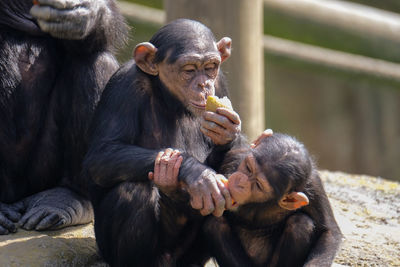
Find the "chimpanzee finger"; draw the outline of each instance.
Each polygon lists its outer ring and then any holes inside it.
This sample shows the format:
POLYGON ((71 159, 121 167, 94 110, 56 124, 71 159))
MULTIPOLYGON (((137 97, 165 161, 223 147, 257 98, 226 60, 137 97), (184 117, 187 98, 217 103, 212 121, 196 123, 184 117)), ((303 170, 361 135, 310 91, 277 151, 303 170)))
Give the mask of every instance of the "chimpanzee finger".
POLYGON ((205 128, 204 129, 201 125, 200 129, 203 134, 207 136, 212 140, 214 144, 219 145, 223 145, 228 143, 234 139, 228 137, 224 140, 223 136, 205 128))
POLYGON ((263 139, 265 138, 273 135, 273 130, 271 129, 267 129, 265 130, 264 130, 262 134, 256 138, 256 140, 252 142, 251 147, 251 148, 255 148, 262 140, 263 139))
POLYGON ((176 150, 174 150, 171 154, 170 161, 169 159, 168 164, 166 176, 166 180, 165 182, 167 186, 176 186, 178 182, 177 175, 175 169, 175 165, 178 159, 180 152, 176 150))
POLYGON ((21 218, 21 213, 19 213, 19 212, 12 209, 8 209, 4 211, 3 210, 4 215, 11 220, 11 221, 16 222, 21 218))
POLYGON ((5 216, 1 213, 0 214, 0 234, 8 234, 10 232, 16 232, 17 229, 14 223, 11 221, 5 216))
POLYGON ((210 112, 205 112, 202 118, 206 121, 211 121, 224 128, 230 129, 239 126, 240 129, 241 122, 239 116, 234 112, 227 109, 221 108, 220 107, 218 113, 210 112))
POLYGON ((160 170, 160 166, 161 158, 164 153, 164 151, 160 151, 157 155, 155 161, 154 171, 153 176, 154 182, 158 181, 159 180, 158 176, 159 178, 160 170))
POLYGON ((213 212, 213 215, 217 217, 223 216, 222 215, 225 209, 225 200, 223 196, 222 197, 221 192, 217 192, 219 193, 213 193, 212 195, 214 203, 215 208, 213 212))
POLYGON ((190 202, 193 209, 199 210, 203 208, 203 201, 202 197, 201 197, 199 192, 194 193, 189 191, 191 198, 190 202))
POLYGON ((10 205, 10 208, 14 210, 19 213, 23 213, 23 212, 25 209, 24 201, 21 200, 21 201, 16 202, 10 205))
POLYGON ((42 31, 49 33, 55 32, 60 33, 64 33, 69 32, 73 34, 77 34, 82 30, 75 28, 77 27, 73 24, 68 24, 64 22, 48 22, 44 20, 38 19, 37 21, 42 31))
POLYGON ((221 135, 222 139, 227 139, 231 140, 235 139, 236 135, 240 133, 241 129, 241 126, 237 124, 233 124, 230 120, 223 116, 214 113, 210 113, 210 115, 205 115, 203 121, 201 122, 201 126, 202 126, 208 130, 209 130, 218 134, 221 135))
POLYGON ((18 223, 23 229, 30 230, 34 229, 41 220, 46 216, 47 216, 47 212, 46 212, 42 210, 38 210, 32 209, 22 217, 18 223))
POLYGON ((35 230, 39 230, 38 231, 46 229, 54 229, 55 225, 57 225, 58 222, 63 220, 58 214, 54 214, 54 213, 47 216, 46 216, 36 225, 35 230))
POLYGON ((53 7, 57 9, 70 9, 75 8, 81 6, 86 6, 88 5, 88 1, 82 1, 76 2, 78 1, 64 0, 37 0, 40 6, 49 6, 53 7))
POLYGON ((233 124, 225 117, 212 112, 205 112, 203 118, 203 120, 201 122, 201 126, 205 127, 205 128, 215 132, 219 132, 229 127, 228 124, 233 124))
POLYGON ((240 116, 234 111, 229 109, 223 108, 219 107, 221 108, 217 108, 216 113, 223 116, 227 118, 234 124, 240 125, 241 123, 240 116))
POLYGON ((181 156, 179 156, 176 162, 175 162, 173 175, 175 176, 173 177, 178 177, 181 164, 183 160, 183 157, 181 156))
POLYGON ((173 150, 169 148, 167 149, 166 149, 160 159, 159 172, 159 174, 156 178, 155 176, 156 182, 156 184, 163 186, 165 183, 167 178, 168 164, 168 163, 170 159, 170 155, 172 151, 173 150))
POLYGON ((90 15, 90 10, 83 8, 72 9, 66 10, 62 10, 56 9, 52 7, 36 5, 31 8, 30 12, 32 16, 38 20, 49 22, 65 22, 72 21, 70 22, 80 23, 84 19, 90 15))
POLYGON ((201 215, 205 216, 210 214, 215 211, 215 207, 211 194, 206 194, 208 195, 203 196, 203 207, 200 211, 201 215))
MULTIPOLYGON (((231 196, 228 187, 219 179, 217 179, 217 183, 221 193, 223 196, 225 200, 225 209, 227 210, 232 209, 233 205, 232 197, 231 196)), ((225 177, 222 179, 226 179, 225 177)))

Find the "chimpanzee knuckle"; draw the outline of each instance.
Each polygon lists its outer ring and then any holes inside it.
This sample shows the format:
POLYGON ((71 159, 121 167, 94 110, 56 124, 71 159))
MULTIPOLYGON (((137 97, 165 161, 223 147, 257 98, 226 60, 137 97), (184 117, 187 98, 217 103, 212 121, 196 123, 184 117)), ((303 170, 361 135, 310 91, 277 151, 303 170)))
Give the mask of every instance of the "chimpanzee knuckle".
POLYGON ((223 206, 216 206, 213 212, 211 213, 216 217, 220 217, 222 216, 225 209, 225 205, 223 206))
POLYGON ((217 121, 219 125, 225 126, 223 127, 225 128, 229 127, 232 123, 227 117, 223 116, 219 116, 217 121))
POLYGON ((59 9, 63 9, 66 8, 66 1, 64 0, 39 0, 39 4, 42 6, 48 6, 59 9))
POLYGON ((208 215, 214 212, 215 211, 215 207, 212 202, 208 201, 207 200, 205 205, 202 210, 201 208, 201 213, 203 216, 208 215))
POLYGON ((223 210, 225 206, 225 200, 219 193, 218 195, 214 195, 214 201, 216 208, 216 209, 221 210, 221 209, 223 210))
POLYGON ((210 214, 210 212, 208 210, 202 209, 201 208, 200 213, 202 216, 206 216, 210 214))
POLYGON ((40 27, 43 32, 50 32, 50 24, 45 21, 41 19, 40 19, 37 21, 40 27))
POLYGON ((0 226, 12 232, 13 231, 15 227, 14 223, 11 222, 7 217, 0 213, 0 226))
POLYGON ((175 164, 178 162, 175 162, 173 168, 173 173, 175 174, 176 173, 177 174, 179 172, 180 166, 175 164))
POLYGON ((193 209, 195 209, 199 210, 203 208, 203 206, 201 198, 195 197, 192 196, 191 205, 193 209))
POLYGON ((212 131, 216 128, 216 124, 214 122, 210 121, 206 121, 205 125, 203 126, 208 130, 212 131))

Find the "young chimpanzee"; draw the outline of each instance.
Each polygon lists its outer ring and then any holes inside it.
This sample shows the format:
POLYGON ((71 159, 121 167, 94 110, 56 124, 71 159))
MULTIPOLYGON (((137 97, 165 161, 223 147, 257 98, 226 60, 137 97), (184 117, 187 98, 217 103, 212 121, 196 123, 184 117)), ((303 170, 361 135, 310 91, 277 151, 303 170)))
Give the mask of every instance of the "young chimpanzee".
POLYGON ((270 137, 262 138, 253 149, 231 150, 226 156, 219 171, 227 175, 230 194, 238 206, 236 210, 226 212, 222 218, 209 217, 204 228, 207 235, 208 245, 212 254, 221 266, 330 266, 336 253, 341 240, 341 233, 335 220, 331 207, 316 169, 305 147, 292 137, 281 134, 274 134, 270 137))
MULTIPOLYGON (((209 216, 204 225, 204 245, 221 266, 330 266, 333 260, 341 241, 341 233, 335 220, 328 200, 317 172, 309 155, 304 146, 292 137, 281 134, 275 134, 271 136, 259 138, 253 148, 243 147, 233 149, 226 154, 218 171, 226 174, 228 178, 227 186, 234 202, 233 209, 225 212, 223 217, 209 216)), ((171 176, 176 173, 180 162, 175 155, 170 161, 164 159, 155 169, 155 173, 150 176, 159 183, 160 178, 172 185, 174 180, 171 176), (173 173, 171 167, 167 166, 174 166, 173 173)), ((162 157, 168 156, 165 152, 162 157)))
POLYGON ((113 266, 151 266, 171 264, 179 261, 176 251, 183 239, 187 240, 187 234, 192 232, 191 227, 197 225, 202 216, 190 216, 198 209, 202 215, 213 214, 220 217, 225 208, 232 206, 229 191, 222 187, 222 177, 203 163, 213 149, 224 151, 230 148, 236 141, 240 133, 240 118, 236 112, 221 108, 216 112, 205 112, 206 97, 214 95, 225 96, 227 91, 219 66, 230 54, 231 39, 225 37, 216 42, 212 32, 202 24, 191 20, 180 19, 165 25, 147 42, 137 45, 134 51, 135 62, 131 61, 120 68, 110 80, 103 94, 93 120, 91 132, 91 144, 84 163, 85 170, 92 183, 90 193, 95 215, 95 231, 97 244, 104 259, 113 266), (190 200, 178 194, 165 199, 164 195, 171 194, 167 188, 157 187, 147 179, 148 172, 153 170, 155 160, 159 151, 166 148, 180 149, 183 159, 179 174, 179 180, 184 183, 190 196, 190 200), (168 211, 167 216, 163 216, 162 211, 168 211))

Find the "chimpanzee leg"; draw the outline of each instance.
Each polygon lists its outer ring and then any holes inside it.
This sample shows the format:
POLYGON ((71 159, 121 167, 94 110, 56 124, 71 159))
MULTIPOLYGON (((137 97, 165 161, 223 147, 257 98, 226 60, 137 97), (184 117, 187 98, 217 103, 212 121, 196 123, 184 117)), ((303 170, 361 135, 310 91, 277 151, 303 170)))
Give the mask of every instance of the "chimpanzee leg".
POLYGON ((159 225, 158 221, 159 213, 159 191, 149 183, 134 183, 126 182, 120 184, 110 191, 99 205, 94 205, 95 213, 95 231, 97 243, 101 254, 108 263, 112 266, 157 266, 162 258, 159 246, 159 225))
POLYGON ((313 220, 307 215, 303 213, 298 213, 289 217, 286 222, 285 228, 275 249, 269 266, 303 266, 312 245, 313 239, 313 234, 315 230, 315 226, 313 220))
POLYGON ((245 251, 242 245, 240 240, 234 232, 229 224, 223 216, 218 218, 217 217, 209 216, 203 226, 203 233, 204 237, 207 241, 205 245, 206 245, 211 257, 212 256, 215 258, 219 266, 224 267, 226 266, 233 267, 252 266, 253 264, 251 260, 245 251))

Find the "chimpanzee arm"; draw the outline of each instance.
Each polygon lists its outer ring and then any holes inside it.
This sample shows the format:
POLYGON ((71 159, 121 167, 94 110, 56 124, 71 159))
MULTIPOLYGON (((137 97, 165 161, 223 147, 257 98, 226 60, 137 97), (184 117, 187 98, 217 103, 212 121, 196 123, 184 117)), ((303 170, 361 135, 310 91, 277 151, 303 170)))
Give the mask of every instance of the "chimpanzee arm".
POLYGON ((228 152, 234 150, 246 147, 250 146, 249 145, 245 137, 241 134, 239 134, 236 139, 229 143, 225 145, 218 145, 214 146, 211 152, 208 156, 205 162, 205 164, 218 172, 228 152))
MULTIPOLYGON (((91 132, 91 144, 84 162, 84 168, 95 183, 101 186, 111 186, 124 181, 148 181, 148 172, 153 171, 155 159, 159 151, 166 149, 156 144, 150 144, 156 148, 152 149, 144 148, 140 143, 140 136, 147 123, 151 118, 144 119, 145 115, 151 113, 149 105, 151 101, 148 95, 142 93, 144 90, 140 83, 145 83, 146 78, 138 73, 132 61, 122 67, 111 79, 104 92, 95 114, 92 125, 91 132)), ((194 179, 200 176, 208 168, 186 153, 183 153, 183 161, 180 170, 179 180, 189 183, 194 179)))
POLYGON ((311 197, 309 206, 304 207, 304 211, 308 213, 315 223, 315 234, 317 235, 317 239, 312 248, 306 261, 305 266, 330 266, 332 263, 341 242, 342 236, 341 232, 335 220, 329 201, 325 192, 320 178, 315 169, 311 181, 313 191, 308 194, 311 197))
POLYGON ((219 266, 224 267, 235 267, 235 266, 239 267, 246 266, 250 267, 254 265, 242 246, 240 241, 231 228, 225 217, 217 218, 213 216, 209 216, 203 226, 203 230, 209 251, 211 256, 215 258, 219 266))
POLYGON ((133 181, 148 181, 148 172, 152 171, 154 167, 154 163, 158 150, 152 150, 116 141, 117 142, 103 143, 98 145, 94 144, 87 156, 84 164, 89 172, 89 174, 96 184, 106 187, 128 180, 133 181))
POLYGON ((307 215, 301 212, 297 212, 289 217, 286 221, 283 231, 278 241, 274 246, 272 257, 270 258, 268 266, 275 267, 277 266, 282 267, 286 266, 289 267, 302 266, 310 250, 314 236, 315 229, 313 220, 307 215))

